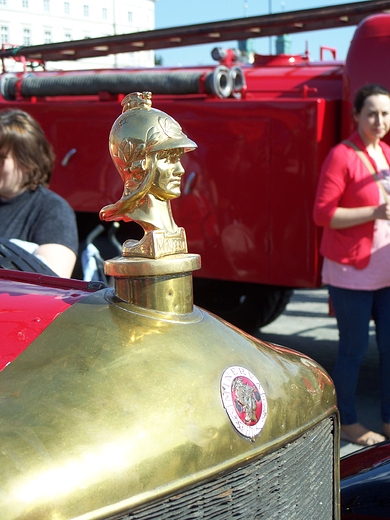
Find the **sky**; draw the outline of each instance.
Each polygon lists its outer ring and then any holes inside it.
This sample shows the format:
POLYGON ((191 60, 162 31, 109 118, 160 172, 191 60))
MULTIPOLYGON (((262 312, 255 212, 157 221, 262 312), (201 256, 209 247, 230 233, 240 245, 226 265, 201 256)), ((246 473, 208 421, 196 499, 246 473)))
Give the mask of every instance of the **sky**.
MULTIPOLYGON (((345 5, 359 0, 238 0, 156 0, 155 7, 155 27, 158 29, 239 18, 278 13, 283 12, 315 8, 332 5, 345 5)), ((338 60, 344 60, 356 27, 349 27, 291 34, 290 54, 304 54, 307 46, 309 53, 310 59, 314 61, 319 59, 321 46, 336 48, 338 60)), ((164 49, 155 51, 156 56, 161 57, 163 66, 184 66, 212 64, 211 51, 216 45, 212 44, 204 44, 195 46, 179 47, 175 49, 164 49)), ((253 50, 259 54, 269 54, 270 46, 275 54, 275 37, 264 37, 253 39, 253 50)), ((226 48, 238 47, 236 42, 223 42, 219 45, 226 48)), ((325 52, 324 59, 332 59, 330 53, 325 52)))

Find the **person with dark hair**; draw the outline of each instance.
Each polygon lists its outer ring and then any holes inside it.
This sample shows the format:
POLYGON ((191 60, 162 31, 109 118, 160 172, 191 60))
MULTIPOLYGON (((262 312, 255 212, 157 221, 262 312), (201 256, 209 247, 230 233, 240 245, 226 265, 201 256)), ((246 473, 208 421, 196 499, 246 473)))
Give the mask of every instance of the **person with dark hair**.
POLYGON ((78 238, 75 212, 63 198, 48 189, 55 158, 53 150, 38 122, 26 112, 16 109, 0 111, 0 236, 13 241, 18 245, 37 256, 49 266, 56 274, 70 278, 75 264, 78 247, 78 238))
POLYGON ((320 251, 324 258, 322 274, 323 283, 328 285, 330 298, 334 308, 339 331, 339 348, 333 374, 341 420, 341 439, 361 445, 373 445, 390 437, 390 204, 390 147, 381 140, 390 129, 390 92, 380 85, 372 84, 363 87, 356 93, 353 109, 353 116, 357 124, 357 129, 350 137, 333 148, 325 159, 320 176, 314 207, 314 219, 316 224, 324 228, 320 251), (355 406, 355 394, 360 369, 369 344, 369 323, 372 316, 375 323, 376 338, 380 359, 381 414, 383 425, 382 435, 369 430, 358 421, 355 406))

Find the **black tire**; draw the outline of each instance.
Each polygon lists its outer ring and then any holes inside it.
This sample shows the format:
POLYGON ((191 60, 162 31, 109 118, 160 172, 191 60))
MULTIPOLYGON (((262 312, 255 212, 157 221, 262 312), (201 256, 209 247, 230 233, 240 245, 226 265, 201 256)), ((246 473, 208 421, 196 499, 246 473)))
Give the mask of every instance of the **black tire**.
POLYGON ((277 286, 245 283, 206 279, 194 278, 194 300, 195 304, 208 310, 250 334, 255 334, 261 328, 275 320, 284 310, 293 292, 292 288, 277 286))
POLYGON ((15 244, 4 238, 0 237, 0 268, 6 269, 39 273, 52 276, 59 276, 38 258, 15 244))

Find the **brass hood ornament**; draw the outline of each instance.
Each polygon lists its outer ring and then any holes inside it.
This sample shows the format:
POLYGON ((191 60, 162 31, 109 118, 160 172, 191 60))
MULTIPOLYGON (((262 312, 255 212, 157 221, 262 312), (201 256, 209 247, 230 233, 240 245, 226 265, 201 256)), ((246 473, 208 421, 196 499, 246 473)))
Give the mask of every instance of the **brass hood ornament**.
POLYGON ((121 199, 115 203, 104 207, 100 212, 100 219, 109 221, 114 220, 134 221, 140 224, 146 233, 139 243, 128 239, 123 246, 123 256, 140 256, 150 258, 159 258, 167 255, 188 252, 184 229, 177 226, 172 215, 170 200, 179 197, 181 178, 184 173, 180 160, 182 154, 195 149, 197 145, 184 134, 179 124, 171 117, 158 109, 152 108, 151 92, 137 93, 128 94, 122 101, 123 111, 114 123, 109 138, 109 147, 111 156, 124 184, 124 191, 121 199))
POLYGON ((141 240, 126 240, 122 247, 122 257, 105 262, 105 273, 114 277, 116 294, 121 300, 147 309, 182 314, 192 312, 193 305, 192 288, 192 271, 200 268, 200 255, 188 254, 186 237, 184 229, 177 226, 172 215, 170 200, 181 196, 180 185, 184 170, 180 161, 182 154, 196 149, 197 145, 184 134, 179 124, 169 115, 152 107, 152 94, 148 92, 129 93, 122 101, 123 110, 112 126, 109 139, 109 150, 114 163, 124 183, 124 190, 121 199, 102 208, 100 218, 107 221, 134 221, 141 225, 145 233, 141 240))

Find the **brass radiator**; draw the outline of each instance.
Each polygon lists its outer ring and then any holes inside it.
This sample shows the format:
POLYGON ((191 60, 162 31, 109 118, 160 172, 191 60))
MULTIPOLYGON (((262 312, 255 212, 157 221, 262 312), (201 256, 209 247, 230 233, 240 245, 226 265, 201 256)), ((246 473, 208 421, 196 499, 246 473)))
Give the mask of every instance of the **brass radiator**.
POLYGON ((189 520, 193 519, 224 520, 234 519, 249 520, 265 519, 308 520, 328 520, 336 518, 334 491, 334 438, 333 417, 328 417, 293 441, 266 455, 212 480, 127 513, 111 516, 108 520, 189 520))

